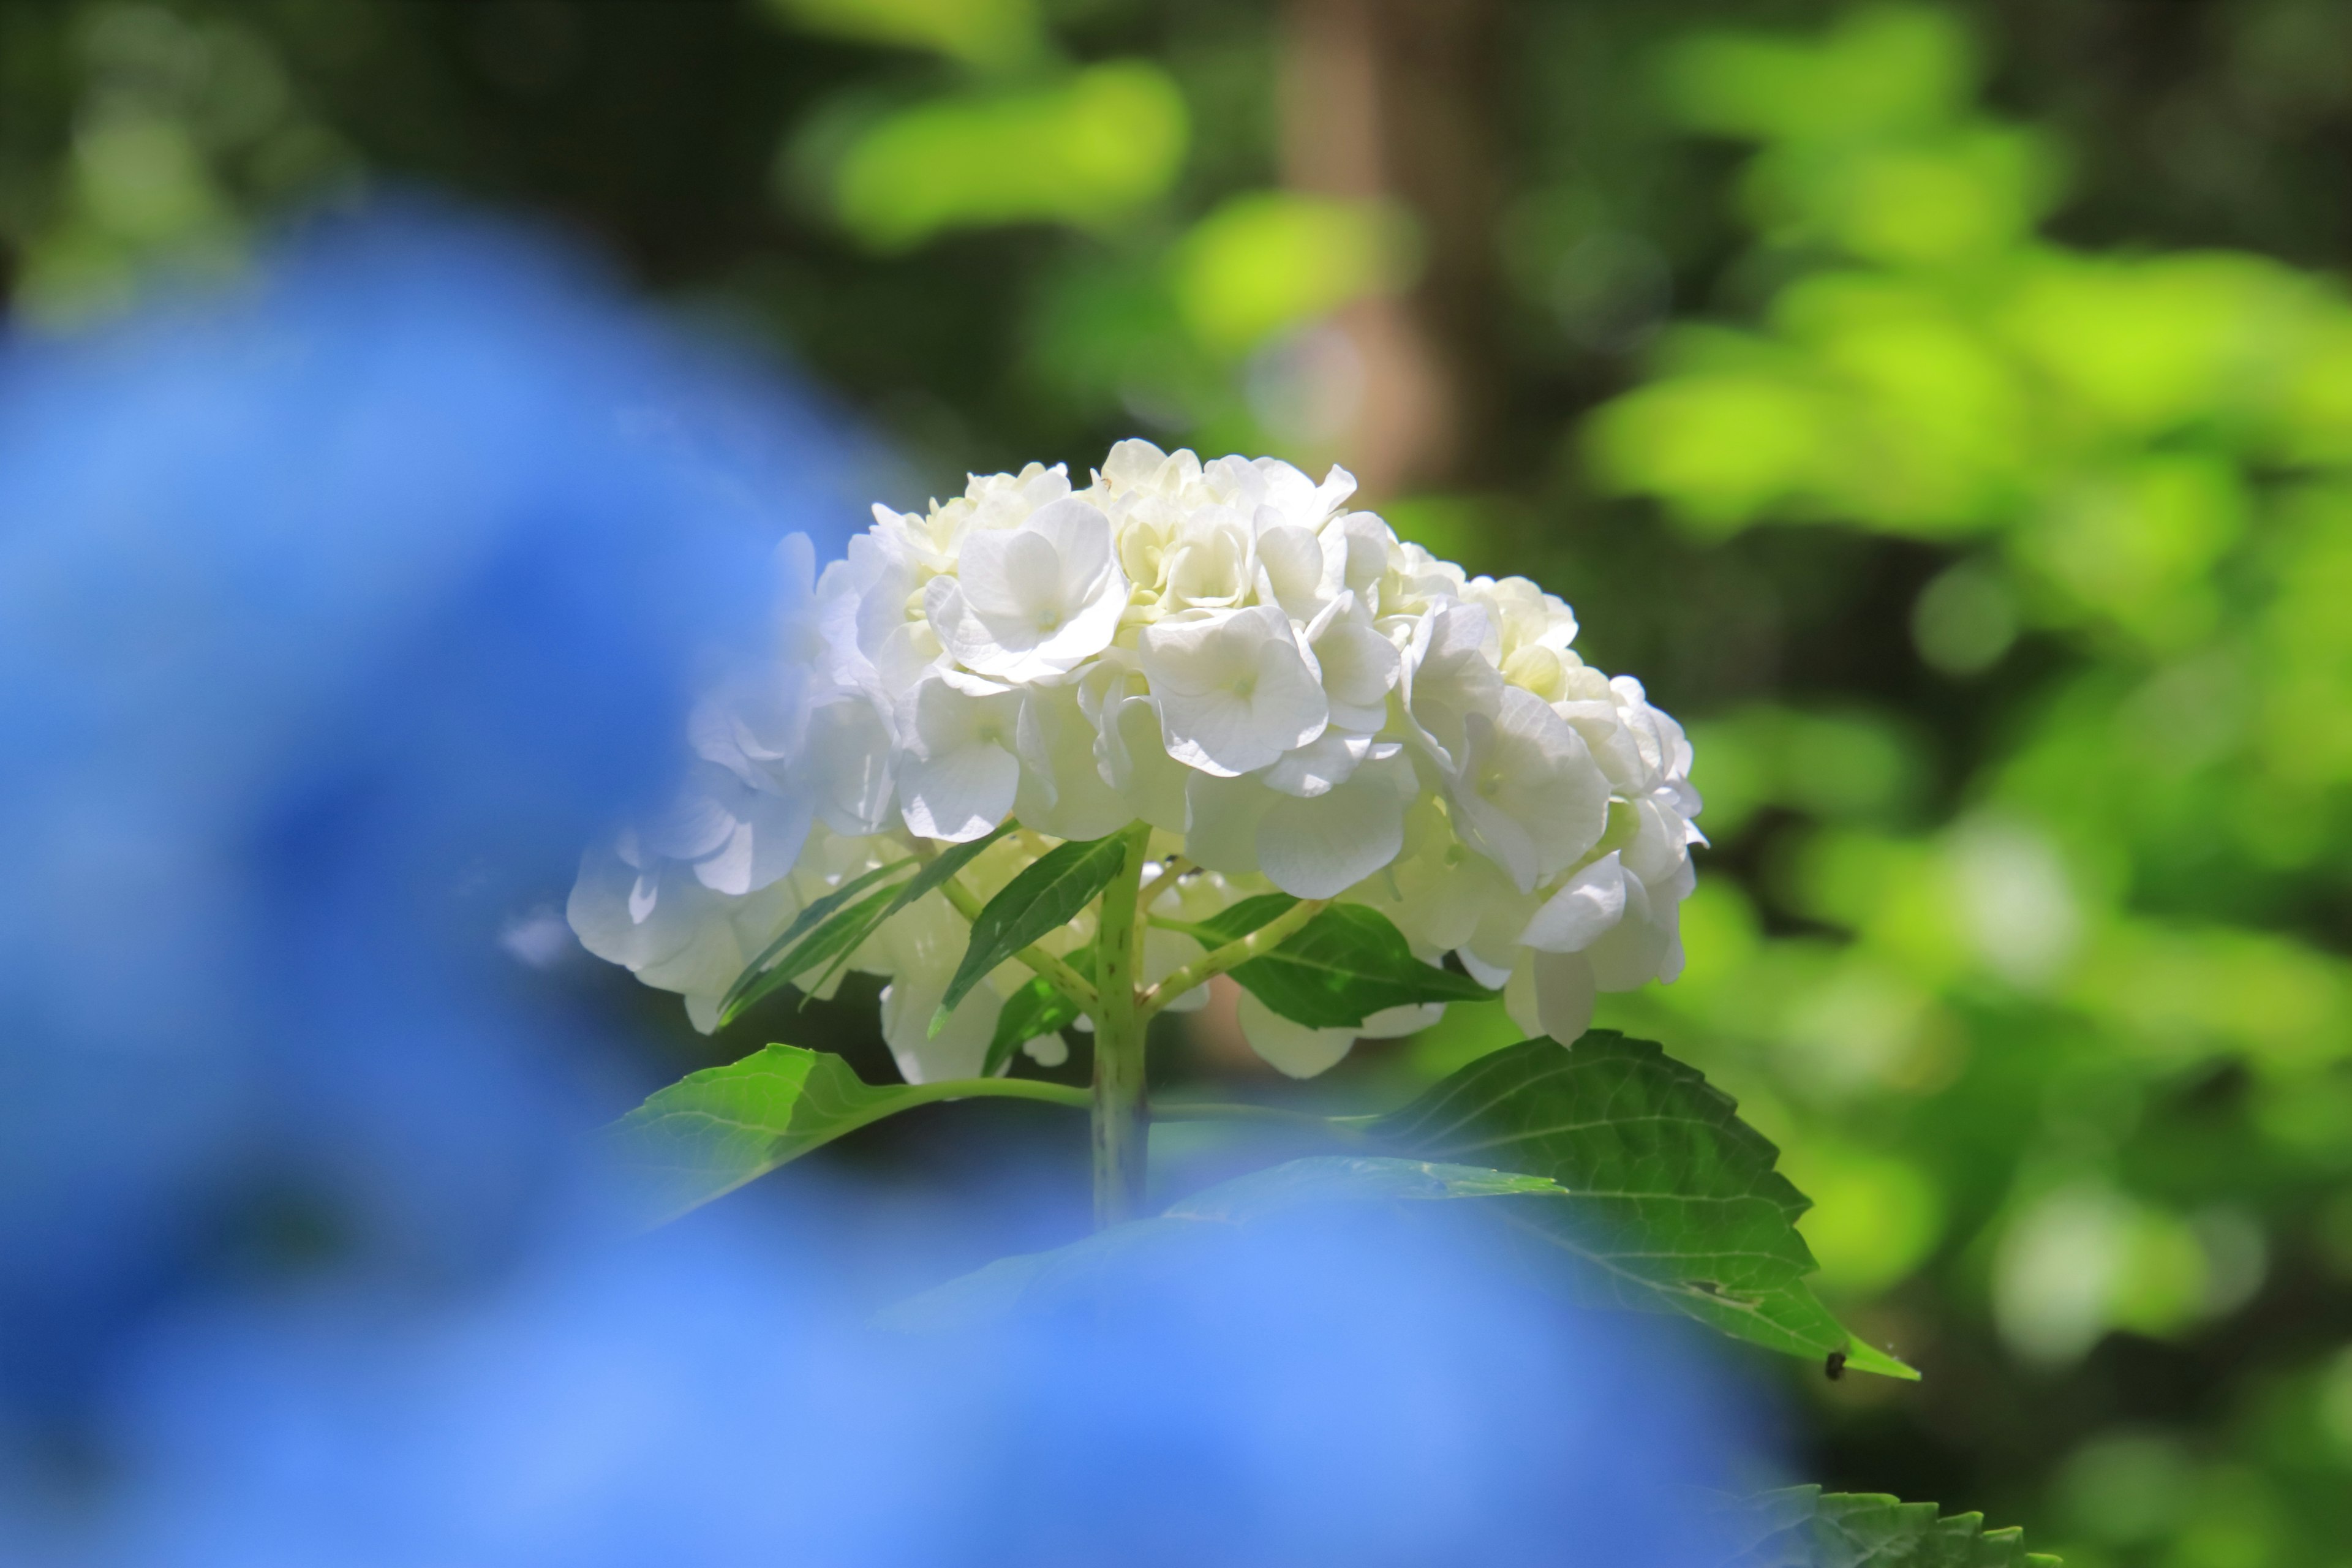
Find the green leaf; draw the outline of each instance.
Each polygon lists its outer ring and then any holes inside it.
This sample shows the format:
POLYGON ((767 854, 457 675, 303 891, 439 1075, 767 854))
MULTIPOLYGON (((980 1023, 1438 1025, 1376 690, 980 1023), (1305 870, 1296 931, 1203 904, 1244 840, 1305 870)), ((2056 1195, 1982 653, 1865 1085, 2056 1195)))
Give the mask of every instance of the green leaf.
POLYGON ((1066 842, 1050 850, 1019 874, 982 909, 973 921, 968 949, 945 994, 933 1022, 933 1030, 988 973, 1076 917, 1120 872, 1125 858, 1125 835, 1114 834, 1096 840, 1066 842))
POLYGON ((873 891, 834 914, 801 941, 739 1005, 738 1010, 819 965, 826 965, 824 975, 803 987, 803 994, 821 988, 825 976, 848 959, 879 925, 894 903, 898 889, 885 888, 873 891))
POLYGON ((1367 1124, 1375 1139, 1421 1158, 1470 1162, 1554 1178, 1564 1195, 1507 1205, 1503 1219, 1533 1255, 1564 1260, 1572 1290, 1586 1300, 1641 1310, 1679 1311, 1738 1338, 1817 1361, 1842 1353, 1844 1368, 1916 1379, 1912 1368, 1851 1336, 1803 1283, 1816 1265, 1794 1223, 1811 1204, 1773 1168, 1779 1151, 1736 1116, 1736 1103, 1653 1043, 1595 1029, 1567 1049, 1549 1039, 1530 1040, 1475 1060, 1403 1110, 1367 1124))
POLYGON ((720 1026, 731 1023, 746 1007, 822 963, 827 967, 803 991, 818 991, 874 931, 907 905, 946 882, 976 856, 1018 826, 1010 819, 982 838, 950 847, 926 864, 911 858, 868 870, 809 905, 739 978, 720 1007, 720 1026), (887 900, 868 897, 844 910, 845 901, 872 884, 914 865, 920 868, 887 900), (797 941, 798 945, 762 972, 775 955, 797 941))
POLYGON ((810 967, 794 950, 803 938, 813 938, 816 928, 874 883, 916 865, 911 858, 870 869, 808 904, 786 927, 740 974, 722 1000, 719 1011, 721 1026, 731 1022, 746 1007, 810 967))
MULTIPOLYGON (((1278 1016, 1315 1027, 1359 1026, 1370 1015, 1392 1007, 1426 1003, 1492 1000, 1498 994, 1465 975, 1421 962, 1402 932, 1381 913, 1360 905, 1335 904, 1316 914, 1304 927, 1269 952, 1235 967, 1231 975, 1278 1016)), ((1277 918, 1298 901, 1285 893, 1246 899, 1201 923, 1222 942, 1235 941, 1277 918)))
POLYGON ((1806 1486, 1727 1501, 1719 1510, 1737 1550, 1719 1568, 2059 1568, 2059 1558, 2025 1552, 2019 1529, 1984 1531, 1982 1515, 1972 1513, 1939 1518, 1934 1503, 1906 1504, 1888 1495, 1824 1493, 1818 1486, 1806 1486))
POLYGON ((1040 975, 1031 980, 1004 1001, 982 1071, 983 1077, 994 1077, 1012 1058, 1015 1051, 1027 1040, 1057 1032, 1075 1022, 1080 1015, 1078 1007, 1056 986, 1040 975))
POLYGON ((867 935, 877 930, 902 909, 946 883, 985 849, 1016 828, 1017 823, 1009 818, 992 831, 980 838, 950 846, 929 862, 898 890, 897 897, 870 920, 859 941, 842 947, 834 961, 807 990, 820 990, 867 935))
POLYGON ((652 1096, 608 1130, 625 1164, 653 1179, 656 1188, 654 1223, 675 1217, 860 1126, 940 1096, 917 1085, 869 1086, 838 1056, 775 1043, 736 1063, 698 1071, 652 1096))
POLYGON ((1557 1192, 1555 1184, 1541 1177, 1483 1168, 1389 1157, 1323 1156, 1297 1160, 1215 1185, 1171 1206, 1160 1216, 1118 1225, 1055 1251, 1005 1258, 902 1303, 884 1316, 888 1325, 916 1331, 997 1321, 1028 1305, 1050 1302, 1097 1279, 1105 1269, 1130 1257, 1195 1245, 1224 1229, 1309 1204, 1340 1201, 1408 1201, 1525 1195, 1557 1192))

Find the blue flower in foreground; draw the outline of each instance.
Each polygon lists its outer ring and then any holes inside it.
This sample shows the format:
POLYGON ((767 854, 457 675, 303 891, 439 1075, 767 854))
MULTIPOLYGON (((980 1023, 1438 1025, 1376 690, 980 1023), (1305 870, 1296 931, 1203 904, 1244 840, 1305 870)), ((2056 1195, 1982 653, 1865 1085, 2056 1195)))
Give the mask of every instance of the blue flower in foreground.
POLYGON ((837 539, 851 514, 824 489, 847 443, 803 398, 680 349, 564 258, 509 231, 412 212, 330 226, 299 241, 247 291, 164 310, 89 340, 9 345, 0 356, 0 780, 17 847, 0 917, 0 1244, 19 1262, 0 1281, 0 1398, 26 1398, 82 1373, 117 1319, 170 1293, 257 1194, 326 1195, 347 1238, 394 1271, 495 1254, 575 1116, 561 1108, 558 1044, 593 1031, 521 1012, 492 936, 522 900, 561 896, 583 838, 667 782, 688 691, 760 632, 776 542, 791 529, 837 539))

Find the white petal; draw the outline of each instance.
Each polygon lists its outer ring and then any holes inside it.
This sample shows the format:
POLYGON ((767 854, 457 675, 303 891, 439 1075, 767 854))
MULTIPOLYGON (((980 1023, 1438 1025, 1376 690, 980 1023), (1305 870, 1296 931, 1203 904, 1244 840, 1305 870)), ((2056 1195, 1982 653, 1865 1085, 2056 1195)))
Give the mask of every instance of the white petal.
POLYGON ((1187 793, 1186 855, 1202 867, 1231 876, 1256 873, 1260 823, 1270 806, 1283 798, 1251 777, 1222 778, 1201 772, 1189 774, 1187 793))
MULTIPOLYGON (((1326 584, 1325 560, 1318 540, 1304 527, 1286 525, 1261 528, 1255 543, 1261 597, 1278 605, 1293 620, 1312 620, 1329 596, 1326 584)), ((1259 521, 1280 516, 1270 509, 1260 509, 1259 521)))
POLYGON ((1398 648, 1374 628, 1353 593, 1342 593, 1308 627, 1304 637, 1316 658, 1334 725, 1368 731, 1379 731, 1387 722, 1388 693, 1399 684, 1402 659, 1398 648))
POLYGON ((1013 753, 996 744, 974 743, 927 759, 909 756, 901 765, 899 787, 902 812, 908 829, 922 837, 959 843, 982 837, 995 827, 1012 810, 1021 772, 1013 753))
POLYGON ((1122 698, 1109 706, 1108 720, 1098 732, 1096 752, 1098 770, 1119 793, 1133 816, 1166 832, 1184 833, 1188 813, 1187 781, 1199 775, 1167 754, 1163 745, 1162 722, 1156 704, 1146 695, 1122 698))
POLYGON ((909 1084, 980 1076, 1003 1003, 991 985, 977 985, 964 997, 936 1037, 929 1036, 930 1022, 945 992, 946 977, 902 971, 881 994, 881 1021, 884 1037, 903 1076, 909 1084))
POLYGON ((1252 772, 1320 734, 1328 720, 1328 703, 1287 621, 1277 607, 1262 605, 1234 611, 1192 613, 1144 628, 1139 656, 1161 713, 1168 752, 1187 765, 1226 777, 1252 772))
POLYGON ((814 798, 814 809, 835 833, 855 837, 879 831, 887 821, 893 780, 891 768, 892 737, 890 722, 874 703, 859 696, 814 709, 809 718, 804 752, 794 777, 814 798))
POLYGON ((1267 1008, 1254 995, 1244 991, 1240 999, 1237 1016, 1245 1038, 1263 1058, 1290 1078, 1306 1079, 1322 1073, 1346 1056, 1359 1035, 1355 1028, 1313 1028, 1282 1017, 1267 1008))
POLYGON ((1586 952, 1599 989, 1613 992, 1634 990, 1658 977, 1672 952, 1679 954, 1678 904, 1665 903, 1662 910, 1654 905, 1639 878, 1626 878, 1627 906, 1623 919, 1586 952))
POLYGON ((1094 839, 1123 827, 1136 817, 1122 794, 1107 784, 1097 768, 1095 752, 1097 733, 1079 710, 1076 686, 1029 688, 1020 713, 1016 751, 1023 767, 1013 811, 1025 826, 1064 839, 1094 839))
POLYGON ((1459 766, 1465 742, 1465 722, 1471 715, 1497 713, 1507 689, 1490 652, 1496 638, 1488 613, 1482 605, 1449 602, 1436 606, 1422 616, 1402 658, 1399 685, 1417 739, 1446 767, 1459 766))
POLYGON ((1627 879, 1614 851, 1577 873, 1538 910, 1519 939, 1525 945, 1552 952, 1582 952, 1618 923, 1627 910, 1627 879))
POLYGON ((1506 988, 1512 979, 1515 972, 1512 965, 1490 963, 1468 947, 1461 947, 1454 951, 1472 978, 1490 989, 1506 988))
POLYGON ((1598 841, 1606 824, 1610 786, 1577 732, 1539 699, 1519 688, 1507 688, 1494 719, 1474 711, 1464 719, 1462 764, 1445 777, 1445 787, 1463 839, 1508 870, 1522 891, 1577 863, 1598 841))
POLYGON ((1303 899, 1332 898, 1392 862, 1402 847, 1404 814, 1413 785, 1410 768, 1398 757, 1383 763, 1368 763, 1344 784, 1315 798, 1278 797, 1263 816, 1257 832, 1257 861, 1265 875, 1280 889, 1303 899))
POLYGON ((1562 954, 1538 952, 1534 955, 1532 969, 1538 1022, 1541 1031, 1564 1045, 1570 1044, 1590 1027, 1596 999, 1596 985, 1592 967, 1586 955, 1579 953, 1562 954))
POLYGON ((1358 1032, 1360 1037, 1381 1039, 1395 1038, 1417 1033, 1442 1021, 1446 1007, 1443 1002, 1421 1005, 1406 1005, 1382 1010, 1368 1016, 1358 1032))
POLYGON ((1369 735, 1328 729, 1314 741, 1288 752, 1257 775, 1272 789, 1304 799, 1325 795, 1352 775, 1362 760, 1371 752, 1373 742, 1369 735))

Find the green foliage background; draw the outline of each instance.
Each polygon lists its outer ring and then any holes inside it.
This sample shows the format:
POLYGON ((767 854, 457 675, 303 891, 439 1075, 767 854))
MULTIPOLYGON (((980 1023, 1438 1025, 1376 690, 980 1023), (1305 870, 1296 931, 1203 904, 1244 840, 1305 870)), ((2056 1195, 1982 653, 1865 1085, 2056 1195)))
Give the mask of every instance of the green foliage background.
MULTIPOLYGON (((1343 446, 1303 395, 1333 312, 1385 298, 1427 302, 1471 375, 1462 449, 1382 507, 1401 528, 1478 570, 1527 572, 1572 600, 1595 662, 1634 672, 1694 730, 1710 834, 1681 984, 1612 1001, 1602 1022, 1658 1039, 1736 1095, 1817 1207, 1801 1223, 1839 1314, 1927 1372, 1925 1384, 1793 1376, 1813 1480, 1982 1510, 2080 1567, 2352 1563, 2352 311, 2339 274, 2352 257, 2352 10, 2326 0, 2094 0, 1858 10, 1801 2, 1479 6, 1491 76, 1466 110, 1487 137, 1447 178, 1487 190, 1476 223, 1399 197, 1286 186, 1280 145, 1304 15, 1233 0, 777 0, 771 4, 76 3, 0 7, 0 210, 13 316, 37 331, 98 319, 173 274, 232 277, 257 224, 289 206, 418 179, 531 210, 585 234, 688 321, 796 359, 897 440, 909 467, 873 480, 897 504, 1036 456, 1083 465, 1118 435, 1318 458, 1343 446)), ((583 964, 551 983, 597 986, 644 1016, 659 1079, 783 1038, 840 1049, 884 1078, 858 999, 796 1016, 780 1001, 713 1042, 684 1034, 673 1003, 583 964)), ((1310 1093, 1334 1109, 1389 1107, 1508 1034, 1468 1010, 1418 1040, 1367 1047, 1310 1093)), ((837 1155, 915 1180, 1037 1138, 1017 1107, 963 1135, 930 1111, 843 1144, 837 1155)), ((1159 1047, 1178 1077, 1244 1071, 1204 1037, 1159 1047)), ((1171 1182, 1219 1156, 1167 1131, 1171 1182)))

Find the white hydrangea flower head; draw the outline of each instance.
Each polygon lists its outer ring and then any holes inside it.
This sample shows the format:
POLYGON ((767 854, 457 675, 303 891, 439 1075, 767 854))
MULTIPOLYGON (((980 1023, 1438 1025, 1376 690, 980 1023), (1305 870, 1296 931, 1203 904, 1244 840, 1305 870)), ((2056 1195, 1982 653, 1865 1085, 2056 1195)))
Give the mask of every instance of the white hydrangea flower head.
MULTIPOLYGON (((918 514, 875 508, 875 524, 813 583, 806 542, 786 542, 775 658, 699 705, 689 726, 693 764, 672 810, 588 854, 570 903, 571 922, 590 950, 686 998, 706 1030, 734 980, 800 910, 863 871, 1017 823, 963 873, 984 897, 1059 840, 1093 839, 1145 822, 1156 860, 1194 867, 1158 895, 1152 913, 1192 925, 1257 893, 1362 903, 1390 919, 1425 961, 1453 955, 1530 1031, 1572 1041, 1589 1025, 1596 995, 1676 976, 1699 808, 1685 733, 1629 677, 1609 678, 1581 661, 1570 607, 1525 578, 1472 577, 1348 504, 1354 480, 1336 467, 1320 483, 1275 458, 1213 460, 1127 440, 1077 489, 1061 466, 971 479, 964 494, 918 514)), ((1030 978, 1008 963, 934 1031, 931 1017, 965 949, 963 919, 938 891, 916 900, 848 958, 849 966, 885 977, 883 1032, 910 1081, 978 1072, 1003 1000, 1030 978)), ((1254 1047, 1281 1071, 1307 1077, 1337 1062, 1358 1037, 1407 1033, 1434 1020, 1436 1006, 1394 1008, 1349 1030, 1308 1028, 1244 995, 1240 1021, 1254 1047)), ((1189 934, 1152 928, 1143 948, 1147 983, 1173 973, 1202 951, 1189 934)), ((1090 941, 1089 915, 1041 944, 1064 954, 1090 941)), ((1048 1063, 1066 1048, 1049 1035, 1028 1047, 1048 1063)))

